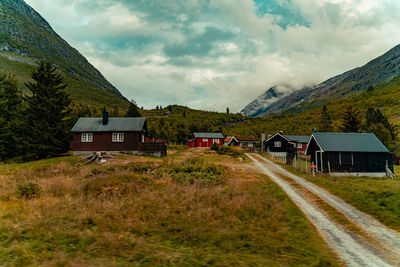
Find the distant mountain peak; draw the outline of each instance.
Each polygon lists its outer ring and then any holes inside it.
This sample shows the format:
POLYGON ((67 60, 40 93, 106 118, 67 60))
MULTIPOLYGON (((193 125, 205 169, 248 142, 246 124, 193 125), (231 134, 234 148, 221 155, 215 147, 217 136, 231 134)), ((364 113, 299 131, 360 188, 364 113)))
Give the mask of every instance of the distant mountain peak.
POLYGON ((400 76, 400 45, 397 45, 384 54, 372 60, 363 66, 358 67, 331 78, 313 87, 306 87, 300 90, 294 90, 289 93, 279 97, 266 97, 272 94, 267 92, 262 95, 245 107, 242 112, 247 115, 254 116, 265 116, 271 113, 281 113, 289 110, 291 112, 298 112, 311 107, 328 101, 329 100, 339 98, 355 92, 366 90, 370 86, 376 86, 380 84, 389 82, 393 78, 400 76))

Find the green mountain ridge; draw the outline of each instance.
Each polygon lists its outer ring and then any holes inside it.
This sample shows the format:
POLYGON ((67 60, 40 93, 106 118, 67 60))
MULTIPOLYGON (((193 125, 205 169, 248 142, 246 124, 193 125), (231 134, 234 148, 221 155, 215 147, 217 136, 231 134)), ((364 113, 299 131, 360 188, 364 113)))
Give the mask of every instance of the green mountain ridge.
POLYGON ((128 106, 129 102, 111 83, 107 81, 101 73, 88 62, 86 58, 73 48, 55 32, 47 22, 33 9, 22 0, 2 0, 0 3, 0 70, 14 75, 21 85, 30 79, 30 74, 38 60, 48 60, 53 63, 62 71, 65 76, 65 81, 68 85, 67 89, 71 96, 74 102, 96 106, 117 106, 125 108, 128 106))

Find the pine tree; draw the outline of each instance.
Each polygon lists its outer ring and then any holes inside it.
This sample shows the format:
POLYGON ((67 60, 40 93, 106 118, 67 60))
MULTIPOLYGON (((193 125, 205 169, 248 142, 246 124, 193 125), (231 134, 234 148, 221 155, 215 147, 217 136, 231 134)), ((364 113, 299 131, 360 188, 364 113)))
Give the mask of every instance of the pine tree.
POLYGON ((125 115, 125 117, 141 117, 141 115, 137 106, 134 100, 131 100, 130 104, 128 108, 128 110, 125 115))
POLYGON ((26 97, 26 102, 27 106, 24 116, 24 127, 27 134, 24 137, 24 142, 22 142, 22 147, 25 151, 26 159, 31 160, 49 157, 66 152, 69 148, 71 119, 69 118, 71 112, 69 105, 71 101, 68 94, 64 91, 67 85, 63 83, 63 78, 54 65, 46 61, 38 62, 38 67, 32 73, 33 82, 26 83, 27 88, 31 91, 31 96, 26 97))
POLYGON ((361 121, 359 118, 359 111, 352 109, 354 108, 350 105, 346 107, 346 109, 343 114, 342 121, 342 125, 340 128, 342 132, 352 133, 356 133, 360 131, 361 125, 361 121))
POLYGON ((20 155, 20 151, 18 151, 17 144, 21 139, 20 137, 22 132, 20 125, 20 114, 22 107, 22 98, 19 89, 15 80, 13 77, 4 74, 0 74, 0 160, 10 159, 20 155))
POLYGON ((321 115, 319 125, 319 131, 322 132, 332 132, 333 128, 332 126, 332 122, 329 115, 328 110, 326 105, 323 105, 321 111, 321 115))
POLYGON ((226 113, 229 114, 230 112, 229 107, 226 108, 226 113))

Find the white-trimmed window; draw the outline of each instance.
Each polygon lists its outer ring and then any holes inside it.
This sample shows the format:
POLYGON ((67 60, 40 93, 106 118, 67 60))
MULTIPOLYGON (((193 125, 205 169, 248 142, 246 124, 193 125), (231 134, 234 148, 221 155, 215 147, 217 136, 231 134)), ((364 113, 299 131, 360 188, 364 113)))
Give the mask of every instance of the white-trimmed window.
POLYGON ((219 139, 213 139, 213 143, 219 144, 219 139))
POLYGON ((82 133, 81 136, 81 142, 93 142, 93 133, 82 133))
POLYGON ((112 142, 124 142, 124 133, 113 133, 112 136, 112 142))
POLYGON ((274 143, 274 147, 281 147, 281 141, 275 141, 274 143))
POLYGON ((203 142, 208 142, 208 138, 203 138, 203 142))
POLYGON ((302 143, 297 143, 297 148, 302 148, 302 143))

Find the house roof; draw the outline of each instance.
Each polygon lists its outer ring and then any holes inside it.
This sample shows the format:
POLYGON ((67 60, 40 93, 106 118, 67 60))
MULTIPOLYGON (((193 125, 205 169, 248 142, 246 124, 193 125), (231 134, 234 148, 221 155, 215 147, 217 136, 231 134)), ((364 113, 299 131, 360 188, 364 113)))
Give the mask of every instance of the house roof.
POLYGON ((373 133, 313 133, 312 136, 315 140, 321 149, 325 152, 329 151, 332 152, 384 152, 389 153, 389 151, 373 133))
POLYGON ((306 136, 292 135, 284 135, 285 137, 291 141, 296 141, 300 143, 308 143, 310 139, 310 136, 306 136))
POLYGON ((223 137, 222 133, 205 133, 195 132, 193 133, 195 138, 213 138, 217 139, 218 138, 222 138, 223 140, 224 136, 223 137))
POLYGON ((287 136, 280 134, 282 133, 277 133, 273 135, 266 139, 264 142, 267 142, 272 139, 276 136, 278 136, 278 135, 282 137, 282 138, 287 140, 288 141, 292 141, 290 140, 286 137, 287 136))
POLYGON ((139 132, 143 130, 145 123, 146 119, 143 117, 110 117, 107 124, 103 125, 103 118, 79 118, 79 119, 71 130, 71 132, 109 132, 113 131, 130 132, 139 132))
POLYGON ((251 136, 235 136, 237 140, 242 141, 259 141, 259 139, 251 136))

